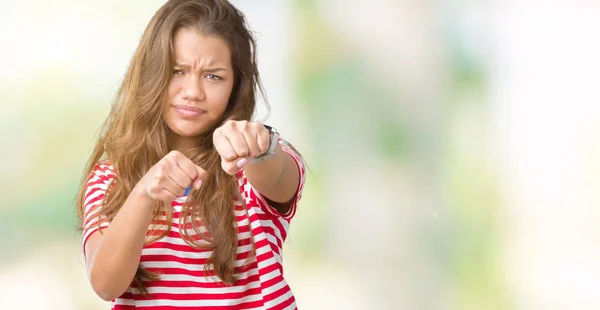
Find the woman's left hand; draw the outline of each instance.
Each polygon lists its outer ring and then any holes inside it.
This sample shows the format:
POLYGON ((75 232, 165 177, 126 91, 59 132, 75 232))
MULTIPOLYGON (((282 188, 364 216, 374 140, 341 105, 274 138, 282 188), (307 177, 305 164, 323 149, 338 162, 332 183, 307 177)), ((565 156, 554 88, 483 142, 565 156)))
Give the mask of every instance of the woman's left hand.
POLYGON ((256 157, 266 152, 269 148, 271 140, 269 130, 263 126, 263 124, 258 122, 238 121, 228 120, 220 127, 215 130, 213 134, 213 143, 217 151, 221 157, 221 165, 224 171, 230 175, 234 175, 247 164, 248 160, 256 157))

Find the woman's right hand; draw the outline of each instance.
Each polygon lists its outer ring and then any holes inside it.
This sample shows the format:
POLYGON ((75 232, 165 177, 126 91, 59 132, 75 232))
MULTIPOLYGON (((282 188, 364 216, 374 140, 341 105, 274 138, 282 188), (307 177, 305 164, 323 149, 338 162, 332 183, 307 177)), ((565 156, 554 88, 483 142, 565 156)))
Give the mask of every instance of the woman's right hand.
POLYGON ((146 173, 134 188, 136 192, 152 199, 161 201, 170 202, 183 195, 188 187, 192 185, 198 190, 207 174, 205 170, 195 164, 188 158, 179 151, 172 151, 165 156, 146 173))

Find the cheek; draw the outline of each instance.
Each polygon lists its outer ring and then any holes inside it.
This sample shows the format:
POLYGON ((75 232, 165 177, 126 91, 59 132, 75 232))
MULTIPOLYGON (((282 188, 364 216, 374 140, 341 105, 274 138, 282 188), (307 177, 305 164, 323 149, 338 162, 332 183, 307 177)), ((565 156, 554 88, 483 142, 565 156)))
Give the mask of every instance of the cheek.
POLYGON ((227 107, 230 98, 231 92, 231 87, 228 86, 220 88, 214 90, 211 97, 212 97, 211 103, 212 107, 212 109, 215 113, 216 114, 222 114, 225 110, 227 107))
POLYGON ((165 100, 165 108, 167 107, 174 102, 175 97, 178 93, 180 88, 180 86, 178 82, 174 80, 171 80, 168 85, 165 100))
POLYGON ((221 109, 225 110, 228 104, 230 96, 230 92, 222 92, 218 98, 218 101, 221 109))
POLYGON ((213 119, 217 119, 221 117, 227 108, 227 104, 229 103, 229 97, 231 93, 227 91, 227 89, 220 88, 220 89, 214 88, 209 94, 207 93, 208 98, 207 102, 209 106, 209 113, 213 119))

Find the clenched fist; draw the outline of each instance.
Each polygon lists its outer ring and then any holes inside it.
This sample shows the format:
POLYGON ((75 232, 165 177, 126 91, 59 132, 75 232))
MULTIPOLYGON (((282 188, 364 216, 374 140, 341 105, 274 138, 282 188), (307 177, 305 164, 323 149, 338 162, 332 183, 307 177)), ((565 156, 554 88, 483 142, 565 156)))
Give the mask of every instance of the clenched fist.
POLYGON ((206 171, 193 163, 193 162, 179 151, 172 151, 164 157, 147 172, 138 183, 135 190, 140 191, 144 194, 153 199, 168 202, 172 201, 185 193, 186 189, 192 185, 198 190, 203 180, 206 176, 206 171))
POLYGON ((258 122, 238 121, 230 120, 215 130, 213 134, 213 143, 217 151, 221 157, 221 166, 226 173, 233 175, 246 165, 250 159, 256 158, 266 152, 269 148, 271 141, 270 132, 264 125, 258 122))

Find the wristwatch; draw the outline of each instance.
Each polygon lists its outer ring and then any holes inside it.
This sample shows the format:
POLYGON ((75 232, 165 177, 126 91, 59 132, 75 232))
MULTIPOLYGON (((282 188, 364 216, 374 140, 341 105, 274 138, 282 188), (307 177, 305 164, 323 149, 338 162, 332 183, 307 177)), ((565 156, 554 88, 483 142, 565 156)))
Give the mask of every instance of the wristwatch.
POLYGON ((270 134, 272 137, 269 147, 269 149, 264 153, 254 158, 248 160, 248 164, 251 164, 264 161, 267 158, 276 155, 275 150, 276 146, 278 142, 279 134, 277 130, 274 127, 266 125, 263 124, 264 127, 269 130, 270 134))

